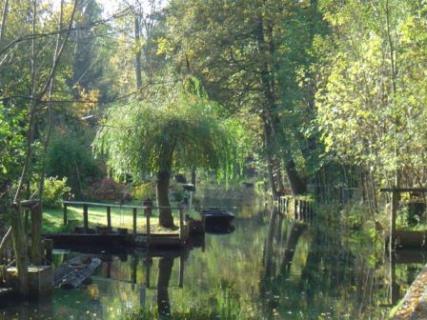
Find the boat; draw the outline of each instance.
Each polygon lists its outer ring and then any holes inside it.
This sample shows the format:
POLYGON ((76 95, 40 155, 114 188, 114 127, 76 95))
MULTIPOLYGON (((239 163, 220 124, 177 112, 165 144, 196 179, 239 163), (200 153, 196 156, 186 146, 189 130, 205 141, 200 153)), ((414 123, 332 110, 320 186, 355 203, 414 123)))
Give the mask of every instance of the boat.
POLYGON ((234 218, 234 214, 226 210, 221 209, 217 208, 209 208, 201 211, 201 213, 205 226, 205 228, 220 226, 228 227, 234 218))
POLYGON ((57 288, 72 289, 77 288, 84 284, 88 279, 96 270, 102 263, 101 259, 95 257, 80 255, 75 257, 58 267, 55 272, 54 279, 54 286, 57 288))

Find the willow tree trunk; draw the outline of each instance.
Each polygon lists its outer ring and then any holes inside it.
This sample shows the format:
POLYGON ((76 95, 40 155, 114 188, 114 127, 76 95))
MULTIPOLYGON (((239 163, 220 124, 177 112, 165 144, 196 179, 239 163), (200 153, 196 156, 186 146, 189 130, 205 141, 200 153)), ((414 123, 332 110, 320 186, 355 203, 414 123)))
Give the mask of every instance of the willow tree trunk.
POLYGON ((170 301, 168 291, 169 281, 170 281, 173 264, 173 258, 169 257, 164 257, 159 260, 159 271, 157 287, 157 301, 159 318, 162 319, 167 318, 168 320, 171 314, 170 305, 170 301))
POLYGON ((168 195, 169 191, 170 175, 171 177, 170 171, 163 170, 158 172, 157 181, 157 191, 158 197, 159 213, 159 222, 161 226, 169 228, 174 228, 174 223, 168 195))

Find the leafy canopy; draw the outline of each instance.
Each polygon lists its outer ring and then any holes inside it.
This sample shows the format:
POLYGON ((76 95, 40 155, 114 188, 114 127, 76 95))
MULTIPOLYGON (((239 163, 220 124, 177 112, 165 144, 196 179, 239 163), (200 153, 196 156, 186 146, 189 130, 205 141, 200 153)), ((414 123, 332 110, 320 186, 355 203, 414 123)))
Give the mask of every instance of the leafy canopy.
POLYGON ((144 175, 172 169, 201 168, 215 170, 218 178, 226 180, 233 177, 241 166, 246 153, 247 139, 244 130, 236 119, 222 120, 220 116, 221 110, 219 105, 209 100, 205 93, 194 79, 190 79, 171 88, 161 88, 142 101, 133 101, 123 105, 117 105, 108 111, 94 142, 94 149, 97 154, 106 154, 107 164, 114 172, 119 177, 129 173, 135 178, 142 179, 144 175))

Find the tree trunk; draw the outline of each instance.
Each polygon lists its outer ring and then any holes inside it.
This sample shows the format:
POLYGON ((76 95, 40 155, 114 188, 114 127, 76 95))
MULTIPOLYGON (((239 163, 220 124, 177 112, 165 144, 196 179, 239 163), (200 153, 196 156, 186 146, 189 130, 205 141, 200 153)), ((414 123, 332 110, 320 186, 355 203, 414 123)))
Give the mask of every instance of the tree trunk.
POLYGON ((170 317, 171 313, 170 306, 170 301, 168 291, 169 281, 170 281, 173 264, 173 258, 169 257, 164 257, 159 260, 159 271, 157 287, 157 301, 159 318, 161 319, 170 317))
MULTIPOLYGON (((38 93, 36 90, 35 71, 36 73, 35 62, 36 57, 35 48, 35 39, 32 39, 31 50, 31 80, 32 82, 31 95, 36 98, 32 100, 29 107, 27 138, 27 143, 24 163, 19 181, 15 192, 13 210, 11 218, 13 244, 15 253, 19 284, 19 291, 24 296, 28 296, 28 250, 27 237, 24 226, 21 204, 22 193, 25 183, 29 182, 31 177, 33 150, 33 145, 37 114, 39 111, 37 103, 43 98, 49 88, 52 79, 55 77, 59 62, 70 34, 76 10, 78 0, 74 0, 74 4, 69 23, 68 28, 63 41, 50 70, 47 76, 46 81, 38 93)), ((37 1, 33 1, 33 33, 35 33, 35 28, 37 1)))
POLYGON ((282 178, 280 171, 279 172, 279 176, 275 180, 275 170, 279 169, 281 168, 276 168, 275 164, 274 153, 272 149, 274 149, 274 144, 272 144, 272 131, 269 126, 267 119, 263 116, 264 126, 264 138, 265 148, 267 156, 267 165, 270 183, 273 197, 275 200, 284 189, 282 178))
POLYGON ((298 223, 294 223, 290 225, 290 230, 287 238, 283 256, 282 259, 280 268, 282 274, 289 274, 295 251, 300 237, 306 229, 306 225, 298 223))
POLYGON ((167 228, 171 228, 175 227, 170 206, 169 197, 168 192, 169 194, 170 171, 163 170, 158 172, 157 181, 157 191, 158 197, 159 213, 159 221, 160 225, 167 228))
POLYGON ((6 23, 9 9, 9 0, 6 0, 4 6, 2 15, 0 31, 0 42, 2 42, 5 34, 6 27, 6 23))
POLYGON ((305 180, 302 179, 297 171, 295 164, 293 159, 291 159, 286 162, 286 166, 285 166, 289 182, 291 187, 292 193, 294 195, 300 195, 306 193, 307 189, 307 185, 305 180))
POLYGON ((137 48, 136 47, 135 58, 135 62, 136 82, 136 86, 138 91, 140 90, 142 86, 141 67, 141 56, 140 29, 140 22, 139 17, 136 12, 135 14, 134 21, 134 27, 135 41, 137 48))
POLYGON ((9 243, 11 237, 12 229, 10 226, 1 240, 0 243, 0 260, 6 250, 7 247, 9 243))
POLYGON ((17 206, 14 206, 14 211, 11 215, 12 237, 14 250, 16 258, 16 264, 18 276, 19 293, 24 297, 28 296, 29 287, 28 286, 28 254, 27 237, 24 231, 24 227, 21 208, 18 204, 17 206))
POLYGON ((290 151, 285 149, 284 143, 283 139, 279 141, 279 134, 282 139, 284 134, 281 131, 282 124, 277 115, 277 108, 274 75, 273 60, 275 52, 275 48, 271 40, 273 29, 272 22, 268 20, 265 27, 264 17, 260 16, 258 25, 257 34, 258 50, 269 59, 264 59, 260 72, 260 77, 262 89, 265 101, 262 119, 264 123, 265 139, 269 146, 266 146, 269 157, 269 172, 272 185, 273 196, 277 196, 283 189, 283 183, 274 178, 274 169, 273 165, 274 157, 274 152, 279 152, 284 155, 285 164, 285 168, 292 190, 293 194, 300 194, 306 192, 306 186, 305 182, 299 175, 297 171, 290 151), (270 39, 267 43, 266 38, 270 39))
POLYGON ((32 221, 31 230, 32 230, 31 235, 31 262, 35 265, 41 265, 42 261, 42 236, 41 232, 42 226, 42 210, 41 201, 30 209, 31 215, 31 223, 32 221))

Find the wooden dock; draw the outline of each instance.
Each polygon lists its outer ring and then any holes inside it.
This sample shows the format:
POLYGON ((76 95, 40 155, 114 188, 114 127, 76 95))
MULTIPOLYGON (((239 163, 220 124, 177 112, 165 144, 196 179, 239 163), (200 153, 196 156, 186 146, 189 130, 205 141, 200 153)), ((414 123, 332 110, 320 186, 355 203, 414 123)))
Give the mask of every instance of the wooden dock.
POLYGON ((86 245, 101 246, 105 247, 109 246, 118 247, 125 247, 129 246, 136 247, 160 247, 164 246, 171 247, 180 247, 186 244, 180 237, 179 234, 174 233, 168 234, 163 233, 161 234, 152 234, 148 236, 145 234, 129 234, 109 233, 105 234, 89 233, 59 233, 57 234, 48 234, 44 235, 45 238, 53 240, 55 247, 66 245, 71 243, 77 245, 86 245))
POLYGON ((189 237, 189 229, 188 224, 184 217, 184 212, 187 208, 182 205, 173 209, 178 209, 179 215, 179 227, 177 231, 163 232, 157 232, 153 230, 153 225, 151 221, 153 207, 151 202, 144 202, 144 206, 130 205, 121 205, 109 203, 82 202, 80 201, 64 201, 63 220, 65 226, 68 222, 68 206, 75 206, 82 207, 82 227, 76 228, 75 232, 48 234, 44 234, 44 238, 53 240, 55 247, 69 244, 120 247, 169 247, 173 248, 185 246, 189 237), (111 218, 111 208, 124 208, 132 210, 132 230, 118 228, 114 230, 111 218), (106 210, 106 226, 99 226, 96 230, 89 228, 89 206, 96 207, 104 207, 106 210), (144 232, 139 232, 138 225, 138 221, 142 218, 137 215, 142 211, 144 213, 143 217, 145 224, 144 232))
POLYGON ((391 193, 389 220, 389 233, 387 237, 387 249, 390 254, 396 250, 408 248, 416 248, 426 250, 427 248, 426 242, 427 230, 421 231, 412 231, 398 230, 396 226, 396 221, 398 213, 400 199, 401 193, 412 193, 425 195, 427 192, 427 188, 411 188, 407 187, 403 188, 395 187, 390 188, 384 188, 379 190, 383 192, 391 193))
POLYGON ((289 218, 297 221, 304 222, 311 222, 315 215, 312 201, 307 200, 306 197, 292 196, 280 196, 278 203, 279 207, 279 211, 289 218))

